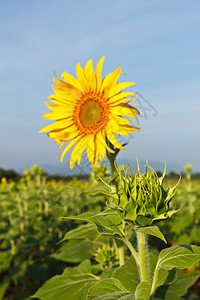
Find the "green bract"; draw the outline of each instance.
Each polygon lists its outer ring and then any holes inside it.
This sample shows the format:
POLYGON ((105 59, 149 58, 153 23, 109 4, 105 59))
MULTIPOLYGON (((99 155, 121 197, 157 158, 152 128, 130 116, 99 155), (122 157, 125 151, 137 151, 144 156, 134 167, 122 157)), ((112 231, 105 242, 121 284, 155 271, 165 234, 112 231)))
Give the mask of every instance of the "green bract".
POLYGON ((110 194, 113 199, 113 205, 110 206, 110 208, 117 210, 121 217, 126 221, 130 221, 136 225, 141 226, 147 226, 151 224, 155 221, 166 219, 178 211, 170 210, 169 204, 176 192, 176 188, 179 182, 172 188, 165 189, 163 185, 163 181, 165 176, 166 170, 166 165, 164 170, 163 175, 159 178, 155 171, 146 163, 146 170, 144 174, 141 174, 138 161, 137 163, 138 167, 136 175, 134 175, 129 165, 130 172, 130 176, 125 172, 118 170, 119 179, 119 183, 118 190, 113 192, 113 187, 111 187, 111 194, 110 194))

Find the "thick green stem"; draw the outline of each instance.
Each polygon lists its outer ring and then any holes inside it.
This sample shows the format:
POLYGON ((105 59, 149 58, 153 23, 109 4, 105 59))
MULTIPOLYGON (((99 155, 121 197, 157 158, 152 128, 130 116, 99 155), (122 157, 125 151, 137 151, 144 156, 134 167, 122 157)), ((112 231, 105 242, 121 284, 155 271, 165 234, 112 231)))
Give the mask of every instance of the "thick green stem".
POLYGON ((147 253, 148 253, 146 242, 146 240, 145 233, 141 232, 139 232, 137 233, 138 237, 138 247, 140 262, 140 271, 141 281, 145 282, 149 282, 148 269, 148 263, 147 259, 148 255, 147 253))
POLYGON ((140 260, 138 254, 132 245, 129 241, 128 239, 123 239, 124 242, 127 246, 131 252, 131 253, 135 259, 138 265, 140 264, 140 260))

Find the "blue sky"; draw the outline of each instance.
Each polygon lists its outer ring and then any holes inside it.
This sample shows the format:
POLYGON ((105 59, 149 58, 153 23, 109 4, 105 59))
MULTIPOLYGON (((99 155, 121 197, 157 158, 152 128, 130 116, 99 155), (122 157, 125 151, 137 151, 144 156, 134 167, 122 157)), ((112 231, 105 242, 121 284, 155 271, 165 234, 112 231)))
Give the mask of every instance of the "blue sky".
MULTIPOLYGON (((146 119, 142 110, 140 120, 141 132, 135 132, 128 146, 119 155, 122 159, 130 158, 135 152, 140 160, 161 161, 165 160, 167 164, 179 165, 181 170, 185 164, 192 164, 195 171, 200 171, 200 157, 199 153, 200 145, 200 49, 200 1, 171 0, 167 1, 154 0, 150 1, 120 0, 83 1, 79 0, 68 1, 64 0, 32 1, 6 1, 0 0, 0 100, 1 104, 0 115, 0 131, 1 135, 0 154, 0 167, 20 169, 36 164, 42 165, 47 164, 59 166, 58 146, 44 134, 37 133, 42 127, 49 124, 48 120, 43 120, 41 116, 48 111, 44 103, 52 92, 51 84, 53 79, 53 69, 59 77, 64 70, 75 76, 75 66, 78 61, 83 67, 88 59, 92 58, 95 66, 101 56, 106 56, 103 71, 104 76, 121 65, 125 75, 121 75, 121 81, 132 81, 137 82, 132 91, 139 92, 149 103, 141 102, 151 110, 146 111, 146 119)), ((64 162, 67 167, 69 163, 69 153, 64 162)))

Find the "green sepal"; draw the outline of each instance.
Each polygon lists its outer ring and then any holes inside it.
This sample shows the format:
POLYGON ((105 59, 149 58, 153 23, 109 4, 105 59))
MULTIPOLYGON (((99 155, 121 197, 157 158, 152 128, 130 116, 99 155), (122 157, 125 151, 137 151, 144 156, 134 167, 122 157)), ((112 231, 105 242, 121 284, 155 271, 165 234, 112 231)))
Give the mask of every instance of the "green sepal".
POLYGON ((137 215, 136 222, 137 225, 142 226, 147 226, 151 224, 152 224, 153 220, 152 221, 151 217, 146 216, 142 215, 137 215))

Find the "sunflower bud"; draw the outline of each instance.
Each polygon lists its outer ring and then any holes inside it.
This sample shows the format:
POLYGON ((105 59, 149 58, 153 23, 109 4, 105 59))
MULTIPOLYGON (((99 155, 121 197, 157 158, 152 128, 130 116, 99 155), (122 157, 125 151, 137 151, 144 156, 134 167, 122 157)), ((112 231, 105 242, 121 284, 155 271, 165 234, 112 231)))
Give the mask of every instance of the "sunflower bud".
POLYGON ((99 248, 98 249, 95 254, 95 259, 97 262, 106 266, 111 266, 115 264, 118 258, 118 257, 114 248, 107 245, 104 245, 99 248))
POLYGON ((118 170, 119 180, 119 184, 117 192, 110 192, 113 199, 113 204, 111 208, 117 210, 120 215, 124 220, 129 221, 139 226, 147 226, 151 224, 155 221, 161 220, 169 218, 173 214, 177 212, 169 209, 169 204, 174 195, 175 195, 177 186, 179 182, 173 188, 165 189, 163 185, 163 181, 165 176, 166 170, 166 165, 164 170, 163 175, 159 178, 155 171, 151 167, 146 164, 146 170, 144 174, 141 174, 138 161, 138 169, 136 175, 134 175, 129 165, 130 172, 130 176, 126 173, 118 170))

